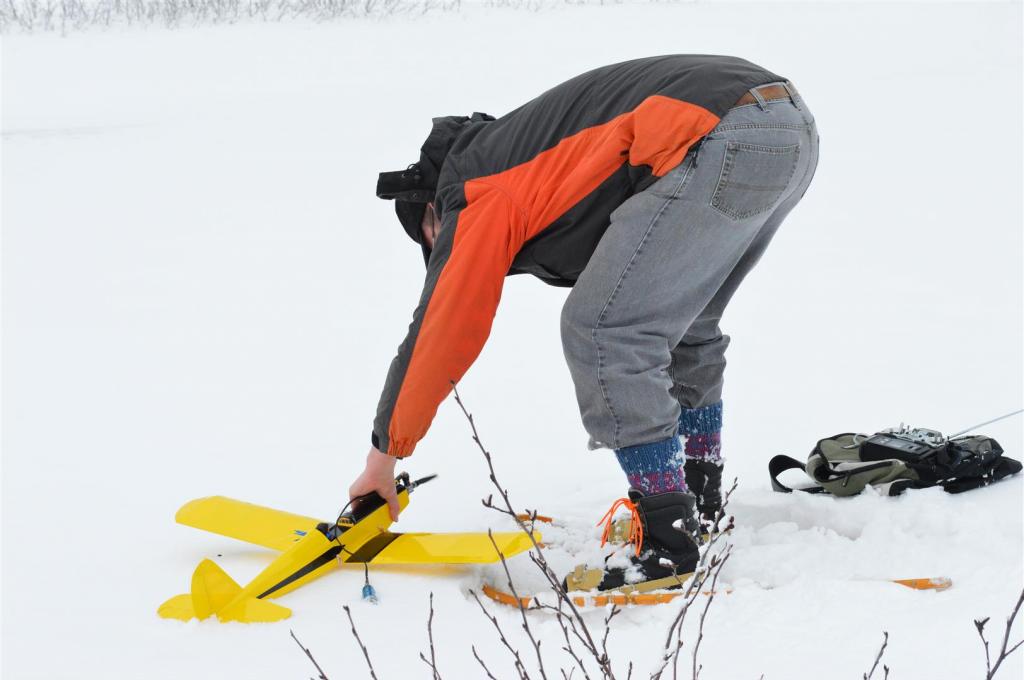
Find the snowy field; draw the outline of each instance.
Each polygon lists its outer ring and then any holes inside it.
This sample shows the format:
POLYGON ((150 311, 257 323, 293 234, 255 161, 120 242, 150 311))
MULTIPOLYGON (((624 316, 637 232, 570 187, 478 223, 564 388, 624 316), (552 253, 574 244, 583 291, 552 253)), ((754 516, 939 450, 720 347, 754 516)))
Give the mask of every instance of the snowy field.
MULTIPOLYGON (((598 65, 646 55, 675 52, 737 54, 793 79, 817 118, 823 149, 815 182, 729 310, 724 325, 733 338, 726 398, 727 476, 737 475, 735 550, 723 576, 733 593, 714 600, 701 650, 703 680, 821 680, 862 677, 888 630, 885 660, 897 680, 984 678, 984 657, 971 619, 989 616, 994 639, 1022 586, 1022 479, 954 497, 932 489, 893 499, 869 495, 846 500, 771 493, 765 463, 776 452, 804 457, 819 437, 908 423, 952 432, 1022 406, 1022 10, 1017 4, 657 4, 563 7, 538 12, 481 8, 380 20, 270 24, 3 37, 3 651, 4 680, 92 678, 306 678, 315 673, 287 633, 293 628, 333 680, 368 675, 340 606, 349 604, 381 680, 431 676, 417 654, 426 648, 427 597, 433 590, 439 667, 447 680, 484 676, 469 650, 473 644, 500 679, 515 677, 510 659, 468 594, 491 572, 485 569, 372 569, 380 605, 360 601, 361 572, 336 572, 278 601, 295 612, 286 623, 255 625, 165 621, 154 613, 164 598, 187 591, 193 567, 210 556, 243 584, 268 563, 271 553, 173 524, 174 511, 188 499, 220 493, 323 518, 335 515, 362 463, 383 377, 417 300, 423 272, 420 256, 374 191, 377 174, 412 162, 434 115, 506 112, 556 83, 598 65), (955 581, 946 593, 914 592, 884 579, 942 575, 955 581)), ((588 452, 559 340, 558 314, 566 292, 518 276, 509 280, 489 344, 460 387, 515 504, 562 517, 584 539, 625 483, 610 451, 588 452)), ((488 489, 486 467, 451 399, 405 469, 441 478, 417 492, 396 528, 404 531, 507 529, 509 524, 479 504, 488 489)), ((628 609, 616 619, 609 652, 623 678, 628 661, 646 678, 676 607, 628 609)), ((1021 417, 982 428, 1016 458, 1024 452, 1021 417)), ((565 662, 555 621, 536 616, 550 669, 565 662)), ((1024 654, 1016 654, 997 677, 1020 679, 1024 654)), ((519 613, 502 609, 498 620, 515 637, 519 613)), ((524 582, 534 577, 525 555, 512 562, 524 582)))

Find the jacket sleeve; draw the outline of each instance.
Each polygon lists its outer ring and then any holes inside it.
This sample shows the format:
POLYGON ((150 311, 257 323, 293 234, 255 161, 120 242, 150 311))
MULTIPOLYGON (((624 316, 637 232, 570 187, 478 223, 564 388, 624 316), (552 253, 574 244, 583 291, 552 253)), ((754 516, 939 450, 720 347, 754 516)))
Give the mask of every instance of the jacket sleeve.
POLYGON ((391 364, 379 402, 371 439, 376 448, 395 457, 406 457, 412 453, 418 441, 425 435, 441 401, 450 393, 452 381, 458 382, 479 354, 489 334, 506 275, 525 238, 525 227, 522 215, 502 191, 477 181, 462 184, 461 208, 445 210, 442 217, 442 226, 429 261, 424 288, 407 335, 391 364))

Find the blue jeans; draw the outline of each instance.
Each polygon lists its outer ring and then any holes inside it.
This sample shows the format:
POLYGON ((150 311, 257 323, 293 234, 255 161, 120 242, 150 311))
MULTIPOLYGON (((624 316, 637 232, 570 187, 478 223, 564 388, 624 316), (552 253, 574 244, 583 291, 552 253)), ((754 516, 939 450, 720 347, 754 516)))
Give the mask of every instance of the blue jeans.
POLYGON ((583 423, 590 437, 589 448, 618 448, 663 440, 676 434, 681 407, 696 408, 720 401, 728 338, 718 327, 723 311, 746 274, 754 267, 784 219, 806 192, 817 165, 819 140, 814 118, 798 93, 790 100, 761 101, 731 109, 699 146, 695 146, 678 166, 613 211, 610 225, 566 301, 560 318, 563 348, 572 375, 583 423))

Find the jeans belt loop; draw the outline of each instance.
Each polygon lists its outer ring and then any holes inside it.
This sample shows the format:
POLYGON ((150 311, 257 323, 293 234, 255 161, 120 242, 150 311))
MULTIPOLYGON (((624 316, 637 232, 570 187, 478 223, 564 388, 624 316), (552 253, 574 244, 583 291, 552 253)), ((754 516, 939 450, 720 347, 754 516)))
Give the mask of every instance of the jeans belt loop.
POLYGON ((791 100, 794 105, 798 110, 802 110, 795 89, 791 85, 789 81, 783 81, 782 85, 786 90, 789 94, 791 100))
POLYGON ((767 101, 759 91, 758 88, 752 88, 748 91, 753 95, 762 111, 767 111, 767 101))

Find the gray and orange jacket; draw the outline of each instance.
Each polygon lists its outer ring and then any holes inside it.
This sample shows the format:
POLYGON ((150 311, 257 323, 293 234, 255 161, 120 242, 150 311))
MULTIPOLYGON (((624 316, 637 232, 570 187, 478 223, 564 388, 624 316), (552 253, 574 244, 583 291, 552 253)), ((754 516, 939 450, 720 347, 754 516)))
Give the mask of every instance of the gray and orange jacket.
POLYGON ((427 431, 439 405, 479 355, 490 331, 506 275, 528 272, 553 285, 573 286, 609 224, 612 210, 678 165, 692 145, 702 139, 749 88, 786 79, 745 60, 728 56, 672 55, 627 61, 587 72, 555 87, 497 120, 487 116, 435 118, 431 136, 443 135, 448 149, 439 173, 434 201, 442 226, 429 257, 424 287, 407 335, 390 367, 374 421, 372 443, 381 451, 397 457, 407 457, 427 431))

